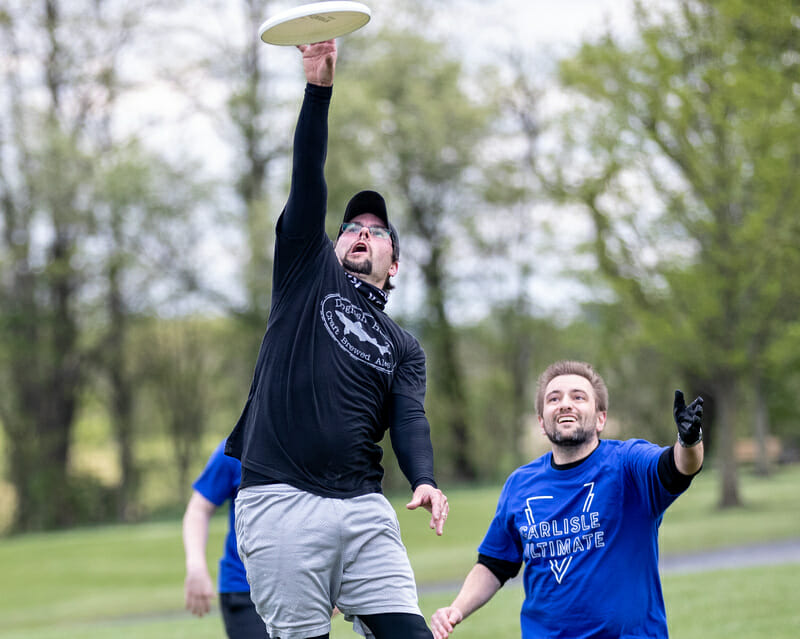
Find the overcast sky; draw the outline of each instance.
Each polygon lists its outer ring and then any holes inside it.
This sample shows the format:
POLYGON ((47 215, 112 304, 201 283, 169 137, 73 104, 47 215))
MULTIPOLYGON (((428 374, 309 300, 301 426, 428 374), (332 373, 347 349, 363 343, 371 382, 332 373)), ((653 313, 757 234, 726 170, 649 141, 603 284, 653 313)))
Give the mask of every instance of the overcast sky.
POLYGON ((446 10, 453 18, 453 28, 464 29, 469 37, 491 47, 493 43, 503 48, 514 42, 527 46, 535 44, 558 47, 574 44, 585 36, 595 34, 607 24, 616 31, 626 29, 630 23, 632 0, 469 0, 465 2, 451 2, 446 10))

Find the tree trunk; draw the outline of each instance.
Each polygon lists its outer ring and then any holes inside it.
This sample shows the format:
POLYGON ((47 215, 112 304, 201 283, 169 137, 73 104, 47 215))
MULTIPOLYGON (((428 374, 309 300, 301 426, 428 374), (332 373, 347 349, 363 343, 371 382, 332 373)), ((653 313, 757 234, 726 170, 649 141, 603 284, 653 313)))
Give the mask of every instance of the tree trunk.
POLYGON ((533 333, 523 320, 529 316, 526 299, 523 293, 510 308, 503 312, 501 319, 505 341, 503 347, 506 363, 511 376, 511 427, 510 440, 506 445, 512 447, 514 463, 519 466, 527 460, 525 441, 528 429, 527 419, 531 399, 530 380, 530 369, 534 351, 533 333))
MULTIPOLYGON (((76 338, 67 304, 60 304, 53 311, 54 316, 48 323, 40 322, 33 334, 25 331, 17 336, 22 338, 11 351, 14 391, 13 407, 4 418, 9 444, 10 478, 16 490, 18 504, 13 526, 15 530, 26 531, 64 527, 73 523, 69 504, 68 455, 80 381, 75 361, 76 338)), ((28 322, 35 315, 26 315, 28 322)))
POLYGON ((758 475, 762 476, 766 476, 770 475, 772 470, 767 445, 769 434, 769 411, 767 403, 761 388, 761 381, 760 377, 755 380, 753 386, 755 390, 754 397, 754 436, 756 444, 756 451, 755 470, 758 475))
POLYGON ((113 352, 108 372, 111 386, 110 401, 111 423, 117 445, 117 456, 120 469, 120 483, 117 490, 117 517, 123 521, 135 521, 135 506, 139 485, 139 473, 135 463, 133 451, 134 429, 134 408, 132 382, 125 373, 126 360, 123 353, 124 321, 119 324, 120 330, 112 329, 113 352))
POLYGON ((718 419, 716 423, 714 439, 716 451, 716 460, 721 479, 719 508, 730 508, 742 505, 739 491, 738 468, 735 453, 736 426, 738 413, 737 409, 739 398, 736 381, 733 376, 720 375, 714 385, 718 419))
POLYGON ((121 282, 126 252, 123 228, 123 212, 112 206, 110 218, 110 229, 114 244, 107 271, 108 287, 107 307, 109 330, 101 359, 106 367, 111 389, 110 403, 111 425, 118 448, 117 453, 121 476, 117 492, 117 515, 122 522, 135 520, 134 506, 139 486, 139 475, 133 455, 134 419, 134 383, 129 372, 129 364, 126 346, 130 329, 129 313, 123 295, 121 282))
POLYGON ((457 480, 464 481, 475 480, 477 473, 471 455, 471 439, 467 417, 467 405, 462 371, 459 363, 455 333, 447 317, 445 306, 441 260, 441 249, 432 247, 430 260, 425 264, 421 265, 426 283, 428 304, 432 319, 431 334, 433 373, 448 408, 447 426, 451 437, 451 451, 454 475, 457 480))

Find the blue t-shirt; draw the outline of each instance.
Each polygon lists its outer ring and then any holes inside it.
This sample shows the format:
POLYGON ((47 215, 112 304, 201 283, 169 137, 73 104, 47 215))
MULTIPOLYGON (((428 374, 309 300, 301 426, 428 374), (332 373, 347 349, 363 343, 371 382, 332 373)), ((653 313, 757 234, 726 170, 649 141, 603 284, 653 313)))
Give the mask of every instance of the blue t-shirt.
POLYGON ((493 521, 479 549, 480 554, 516 563, 525 562, 524 577, 525 598, 521 612, 522 639, 559 638, 660 638, 668 636, 665 610, 658 570, 658 531, 665 509, 678 497, 666 491, 658 477, 657 466, 663 448, 642 440, 616 441, 603 439, 598 447, 582 464, 566 469, 556 469, 551 466, 552 453, 548 453, 513 472, 504 485, 493 521))
POLYGON ((205 468, 193 484, 193 489, 218 507, 230 499, 228 530, 225 541, 224 553, 219 562, 218 589, 219 593, 232 592, 249 592, 250 588, 246 578, 246 571, 238 555, 234 522, 235 517, 234 500, 239 487, 241 475, 241 466, 240 461, 224 454, 225 439, 223 440, 212 453, 205 468))

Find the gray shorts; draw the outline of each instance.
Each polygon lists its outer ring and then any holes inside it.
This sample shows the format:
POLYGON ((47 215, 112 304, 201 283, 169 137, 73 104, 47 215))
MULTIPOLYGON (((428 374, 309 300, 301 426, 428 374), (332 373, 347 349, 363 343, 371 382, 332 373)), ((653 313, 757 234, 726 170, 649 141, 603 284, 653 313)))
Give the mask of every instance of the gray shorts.
MULTIPOLYGON (((346 499, 336 499, 320 497, 285 484, 272 484, 245 488, 239 492, 235 504, 238 551, 245 566, 253 600, 271 635, 286 639, 299 639, 321 635, 330 631, 330 616, 334 605, 352 621, 354 616, 395 612, 421 615, 413 573, 401 538, 396 513, 382 494, 372 494, 346 499)), ((356 619, 353 627, 362 634, 367 633, 356 619)))

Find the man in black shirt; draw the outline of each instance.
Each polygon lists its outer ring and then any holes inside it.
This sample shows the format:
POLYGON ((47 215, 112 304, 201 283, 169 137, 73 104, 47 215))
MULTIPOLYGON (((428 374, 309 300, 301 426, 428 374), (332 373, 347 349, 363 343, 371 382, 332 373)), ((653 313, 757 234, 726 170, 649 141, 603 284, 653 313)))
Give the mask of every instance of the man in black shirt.
POLYGON ((431 512, 430 526, 440 536, 450 507, 434 480, 430 429, 424 410, 425 356, 417 340, 383 313, 392 276, 397 273, 400 247, 396 230, 389 220, 384 199, 375 191, 358 192, 348 203, 336 242, 332 245, 324 230, 327 196, 324 169, 327 146, 327 122, 336 58, 335 41, 300 46, 307 83, 295 133, 291 190, 277 225, 271 309, 246 405, 227 443, 226 453, 242 460, 242 487, 236 502, 238 548, 246 567, 254 601, 272 636, 287 639, 328 636, 330 613, 336 605, 361 633, 381 639, 431 637, 416 601, 416 586, 394 512, 381 493, 381 441, 387 429, 398 461, 414 492, 408 508, 424 507, 431 512))

